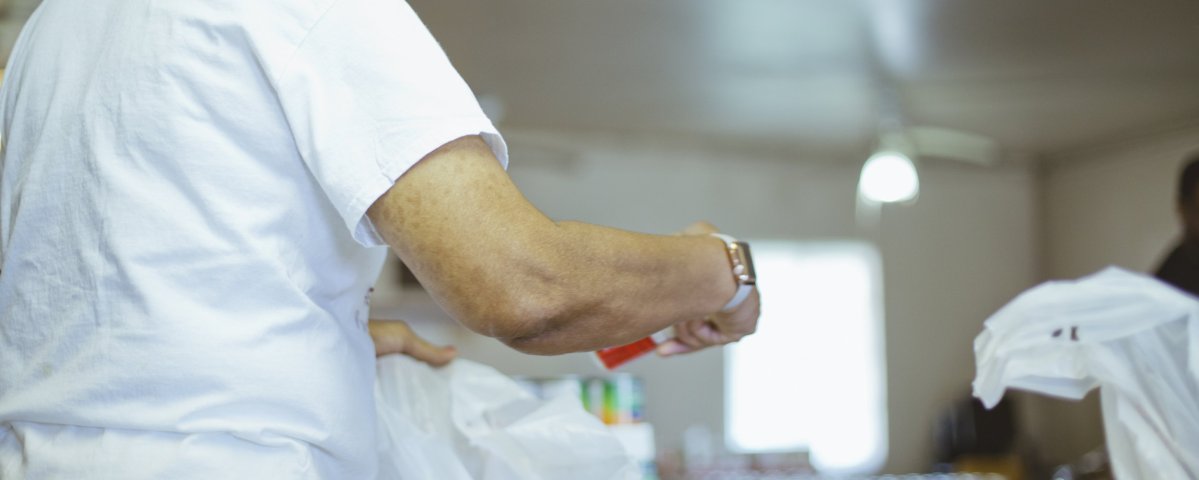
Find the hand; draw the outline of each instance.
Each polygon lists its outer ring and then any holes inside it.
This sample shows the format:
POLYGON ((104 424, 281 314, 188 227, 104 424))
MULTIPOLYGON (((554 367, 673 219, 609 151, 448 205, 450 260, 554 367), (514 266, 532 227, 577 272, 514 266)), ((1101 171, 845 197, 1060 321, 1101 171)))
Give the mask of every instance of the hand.
POLYGON ((755 331, 760 313, 760 297, 756 287, 741 305, 730 312, 719 312, 702 319, 684 321, 674 326, 675 338, 660 345, 657 350, 658 354, 663 357, 692 352, 706 348, 736 342, 755 331))
POLYGON ((714 233, 719 233, 719 230, 712 224, 706 221, 701 220, 693 223, 681 231, 676 233, 675 235, 683 236, 688 235, 708 235, 714 233))
MULTIPOLYGON (((657 351, 660 356, 668 356, 691 352, 713 346, 717 346, 735 342, 755 331, 760 313, 760 297, 756 287, 742 304, 730 312, 718 312, 703 319, 686 321, 675 325, 675 337, 659 346, 657 351)), ((714 225, 705 221, 697 221, 675 235, 707 235, 720 232, 714 225)))
POLYGON ((416 335, 404 321, 383 321, 371 320, 368 325, 368 329, 375 346, 376 356, 381 356, 391 354, 404 354, 436 367, 446 365, 456 357, 457 353, 456 349, 451 346, 438 347, 433 345, 416 335))

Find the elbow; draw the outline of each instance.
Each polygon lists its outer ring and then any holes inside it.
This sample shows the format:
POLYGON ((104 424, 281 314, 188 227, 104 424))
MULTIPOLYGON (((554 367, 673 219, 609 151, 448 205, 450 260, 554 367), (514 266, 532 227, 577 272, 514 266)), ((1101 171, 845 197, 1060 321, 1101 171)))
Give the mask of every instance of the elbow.
POLYGON ((464 296, 468 308, 460 321, 473 331, 497 339, 515 350, 534 355, 555 355, 587 350, 593 345, 586 341, 589 336, 580 332, 592 317, 604 308, 605 302, 591 294, 578 280, 578 276, 573 273, 573 261, 561 252, 570 250, 559 243, 544 240, 556 236, 542 235, 534 254, 526 247, 505 257, 504 275, 481 275, 475 285, 487 285, 476 289, 473 295, 464 296))
POLYGON ((562 313, 569 310, 567 302, 545 296, 530 296, 517 293, 491 299, 476 298, 477 302, 461 314, 459 320, 464 326, 476 333, 497 339, 509 347, 524 353, 534 355, 557 355, 571 352, 570 348, 554 340, 560 331, 567 328, 566 320, 569 316, 562 313))
POLYGON ((580 349, 569 343, 557 340, 555 335, 542 332, 534 335, 519 337, 499 338, 500 341, 509 347, 520 352, 530 355, 547 356, 552 356, 578 352, 580 349))
POLYGON ((510 331, 507 335, 495 337, 509 347, 526 354, 532 355, 549 356, 593 350, 601 346, 603 335, 598 335, 587 327, 589 319, 598 318, 597 307, 584 302, 571 303, 567 302, 544 303, 535 301, 521 318, 525 318, 525 323, 510 331))

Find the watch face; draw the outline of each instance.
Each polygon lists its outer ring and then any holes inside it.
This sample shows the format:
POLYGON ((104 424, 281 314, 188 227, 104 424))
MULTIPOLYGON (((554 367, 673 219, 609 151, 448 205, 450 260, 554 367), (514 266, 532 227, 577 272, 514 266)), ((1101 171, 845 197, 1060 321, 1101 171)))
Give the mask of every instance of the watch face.
POLYGON ((747 242, 738 241, 733 243, 736 248, 734 250, 737 257, 737 265, 735 268, 734 273, 737 277, 740 283, 744 285, 756 285, 756 275, 749 246, 747 242))

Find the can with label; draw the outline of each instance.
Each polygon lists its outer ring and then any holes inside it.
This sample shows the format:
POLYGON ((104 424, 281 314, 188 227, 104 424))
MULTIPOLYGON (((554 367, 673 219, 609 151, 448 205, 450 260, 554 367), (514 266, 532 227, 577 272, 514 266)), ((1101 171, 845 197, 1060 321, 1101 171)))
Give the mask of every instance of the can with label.
POLYGON ((634 414, 642 408, 638 401, 640 386, 640 380, 629 374, 614 374, 608 378, 605 383, 603 419, 604 423, 611 425, 628 424, 634 423, 641 413, 634 414))
POLYGON ((589 378, 583 382, 582 397, 584 408, 586 410, 601 420, 604 418, 604 410, 605 380, 601 378, 589 378))

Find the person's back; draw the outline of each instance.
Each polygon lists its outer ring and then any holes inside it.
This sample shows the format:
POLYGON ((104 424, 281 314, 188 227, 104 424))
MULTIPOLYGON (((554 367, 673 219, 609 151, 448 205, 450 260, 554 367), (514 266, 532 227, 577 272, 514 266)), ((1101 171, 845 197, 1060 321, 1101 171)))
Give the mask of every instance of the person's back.
MULTIPOLYGON (((0 170, 0 478, 33 476, 145 478, 224 477, 238 461, 237 476, 248 478, 369 478, 374 467, 373 348, 366 330, 368 292, 386 254, 375 234, 362 215, 400 173, 369 175, 388 167, 354 151, 311 152, 334 144, 369 153, 381 146, 340 129, 361 127, 345 120, 348 95, 337 95, 337 78, 319 86, 321 61, 330 38, 369 18, 371 2, 46 0, 30 20, 16 46, 0 100, 5 148, 0 170), (343 163, 308 163, 321 154, 343 163)), ((404 2, 389 2, 373 27, 412 31, 408 49, 441 54, 404 2)), ((469 132, 492 129, 481 114, 443 102, 448 115, 475 114, 485 125, 469 132)))
POLYGON ((549 355, 622 345, 674 326, 675 338, 659 347, 660 355, 675 355, 736 341, 754 331, 760 306, 748 245, 698 223, 683 236, 645 235, 577 222, 554 222, 529 203, 506 175, 506 146, 435 41, 405 2, 386 0, 237 1, 45 0, 18 40, 0 96, 4 149, 0 158, 0 478, 371 478, 377 465, 371 384, 375 353, 411 353, 403 329, 382 329, 373 345, 367 330, 367 295, 385 257, 387 244, 407 263, 445 311, 465 326, 527 353, 549 355))

